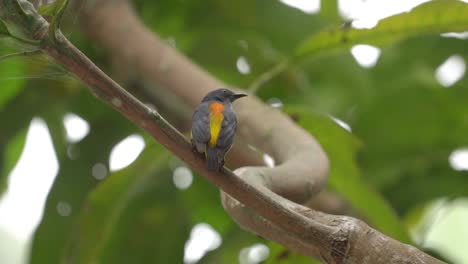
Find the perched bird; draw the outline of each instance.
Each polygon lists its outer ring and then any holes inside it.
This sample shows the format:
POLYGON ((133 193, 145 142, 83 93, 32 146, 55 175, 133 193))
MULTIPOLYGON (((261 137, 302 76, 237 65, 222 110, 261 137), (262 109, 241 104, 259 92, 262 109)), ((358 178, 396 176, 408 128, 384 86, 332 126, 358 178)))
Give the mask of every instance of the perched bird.
POLYGON ((218 171, 224 164, 224 157, 232 145, 237 125, 237 119, 232 107, 232 104, 235 100, 248 95, 244 94, 237 94, 227 89, 219 89, 208 93, 196 109, 192 117, 192 144, 195 150, 199 153, 205 153, 208 171, 218 171))

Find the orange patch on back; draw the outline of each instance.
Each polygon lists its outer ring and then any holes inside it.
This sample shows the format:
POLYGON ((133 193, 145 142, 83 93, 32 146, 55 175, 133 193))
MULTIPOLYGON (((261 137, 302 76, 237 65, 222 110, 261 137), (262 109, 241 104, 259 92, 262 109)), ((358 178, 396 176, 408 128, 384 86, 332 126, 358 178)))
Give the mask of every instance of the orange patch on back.
POLYGON ((209 105, 210 114, 210 140, 209 145, 212 147, 216 146, 218 137, 221 129, 223 118, 224 120, 223 109, 224 111, 224 106, 222 103, 218 102, 214 102, 209 105))

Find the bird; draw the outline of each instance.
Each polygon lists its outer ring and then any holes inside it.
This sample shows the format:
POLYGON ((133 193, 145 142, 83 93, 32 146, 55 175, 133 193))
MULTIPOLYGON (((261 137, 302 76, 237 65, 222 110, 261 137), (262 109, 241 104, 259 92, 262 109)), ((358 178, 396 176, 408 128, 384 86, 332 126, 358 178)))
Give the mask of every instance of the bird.
POLYGON ((247 96, 246 94, 237 94, 225 88, 221 88, 210 92, 204 97, 193 113, 192 120, 191 139, 193 150, 201 154, 205 154, 207 170, 212 171, 218 171, 224 164, 224 157, 231 147, 235 136, 237 125, 237 118, 232 106, 233 102, 238 99, 247 96))

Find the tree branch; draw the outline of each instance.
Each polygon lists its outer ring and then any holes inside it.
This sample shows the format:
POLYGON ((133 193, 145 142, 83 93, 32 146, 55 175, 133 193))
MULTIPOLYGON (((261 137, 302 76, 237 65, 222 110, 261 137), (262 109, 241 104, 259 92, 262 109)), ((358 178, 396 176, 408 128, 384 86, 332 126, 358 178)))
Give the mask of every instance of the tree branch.
MULTIPOLYGON (((251 98, 242 104, 238 112, 240 119, 240 133, 246 138, 256 141, 261 149, 268 151, 276 158, 280 165, 274 168, 254 167, 242 168, 236 172, 240 177, 225 169, 218 173, 207 171, 204 161, 197 155, 192 153, 190 144, 184 136, 175 129, 157 112, 149 108, 126 91, 97 67, 58 31, 50 32, 48 23, 39 16, 32 5, 25 0, 0 0, 0 19, 24 28, 31 38, 41 42, 40 49, 87 84, 91 92, 151 135, 168 149, 181 158, 195 170, 227 193, 223 198, 226 207, 233 216, 239 216, 236 220, 246 228, 307 254, 319 257, 329 263, 439 263, 441 262, 410 246, 402 244, 370 228, 361 221, 349 217, 326 215, 289 201, 278 194, 300 202, 319 190, 326 179, 328 162, 322 150, 315 140, 283 114, 264 105, 257 99, 251 98), (266 118, 276 126, 272 127, 259 121, 266 118), (285 178, 293 184, 286 184, 285 178)), ((152 42, 151 53, 133 53, 141 56, 138 61, 151 61, 151 54, 156 55, 155 62, 165 66, 157 71, 159 82, 175 92, 193 105, 199 102, 201 92, 223 85, 174 50, 165 46, 155 37, 152 42), (197 99, 187 92, 188 87, 197 88, 197 99), (167 71, 167 64, 171 70, 167 71)), ((113 6, 129 11, 126 2, 111 1, 113 6)))

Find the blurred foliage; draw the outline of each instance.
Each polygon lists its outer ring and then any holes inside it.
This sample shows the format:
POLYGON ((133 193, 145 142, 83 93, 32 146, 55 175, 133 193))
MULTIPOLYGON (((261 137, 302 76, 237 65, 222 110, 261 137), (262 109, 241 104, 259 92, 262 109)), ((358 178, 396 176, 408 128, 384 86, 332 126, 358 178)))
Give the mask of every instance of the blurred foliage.
POLYGON ((319 115, 310 111, 304 107, 288 107, 288 113, 298 120, 298 123, 312 133, 318 140, 321 145, 324 149, 332 163, 330 173, 329 185, 335 191, 341 194, 352 203, 358 211, 358 213, 372 225, 387 234, 404 242, 409 243, 410 239, 405 229, 392 209, 387 202, 368 185, 361 177, 359 169, 356 163, 356 154, 358 149, 359 143, 354 136, 336 123, 328 116, 319 115))
MULTIPOLYGON (((437 0, 423 5, 410 12, 388 18, 372 29, 360 30, 344 27, 338 14, 336 1, 322 1, 322 10, 316 14, 308 14, 275 1, 199 1, 191 0, 161 1, 135 0, 134 5, 137 13, 148 27, 217 77, 234 86, 247 87, 261 74, 287 59, 299 58, 259 89, 258 94, 264 101, 278 97, 285 105, 284 111, 318 139, 329 156, 331 164, 331 175, 328 188, 344 197, 363 218, 379 230, 404 242, 410 242, 407 229, 422 217, 421 209, 436 198, 468 196, 468 174, 451 168, 447 158, 453 150, 468 145, 468 103, 467 77, 445 90, 434 77, 435 69, 451 55, 458 54, 466 60, 468 56, 467 40, 439 37, 440 32, 468 30, 468 4, 453 0, 437 0), (374 68, 361 68, 348 51, 353 44, 379 44, 383 52, 374 68), (250 65, 250 74, 240 74, 236 68, 236 60, 242 55, 250 65), (346 131, 333 122, 332 115, 351 125, 352 132, 346 131), (411 215, 411 223, 400 221, 407 215, 411 215)), ((270 247, 270 256, 265 263, 317 263, 279 245, 242 231, 221 208, 218 190, 196 174, 193 183, 187 190, 177 190, 172 181, 172 171, 183 164, 148 137, 146 148, 135 162, 127 168, 110 174, 101 182, 92 177, 92 168, 96 163, 108 164, 111 148, 131 133, 144 134, 128 121, 91 96, 78 81, 43 56, 0 59, 0 191, 5 191, 8 175, 21 154, 28 125, 33 117, 41 117, 47 122, 60 165, 60 170, 49 194, 43 217, 33 239, 30 257, 30 263, 135 263, 182 262, 184 246, 193 225, 204 222, 212 226, 224 240, 219 248, 206 254, 198 263, 237 263, 240 251, 256 243, 264 243, 270 247), (70 143, 65 140, 63 116, 71 111, 89 122, 91 132, 80 142, 70 143), (72 210, 68 217, 57 214, 57 204, 66 202, 72 210)), ((63 32, 86 54, 107 72, 112 74, 114 67, 106 52, 80 31, 77 15, 79 9, 66 11, 63 32)), ((4 26, 0 23, 0 56, 22 51, 15 41, 7 38, 4 26)), ((129 76, 113 76, 119 80, 126 77, 141 78, 129 68, 129 76)))
POLYGON ((76 234, 72 237, 75 241, 70 243, 71 247, 66 254, 66 258, 76 263, 91 263, 96 261, 107 263, 141 263, 146 262, 155 263, 164 258, 170 262, 176 262, 183 258, 183 248, 186 235, 189 230, 188 210, 180 197, 171 188, 172 182, 167 171, 168 154, 161 146, 149 145, 141 155, 138 161, 128 168, 115 173, 91 192, 84 203, 85 211, 80 217, 79 229, 75 230, 76 234), (128 252, 126 251, 136 252, 132 254, 115 254, 115 252, 128 252), (166 226, 162 230, 160 226, 166 226))
POLYGON ((389 17, 379 21, 378 25, 371 29, 352 29, 350 25, 345 24, 341 26, 325 30, 304 41, 297 50, 297 56, 301 58, 318 53, 323 53, 328 50, 351 47, 353 45, 361 43, 381 45, 413 36, 441 33, 452 31, 461 31, 466 30, 466 26, 468 22, 468 6, 463 2, 456 0, 435 0, 420 5, 409 13, 389 17))

